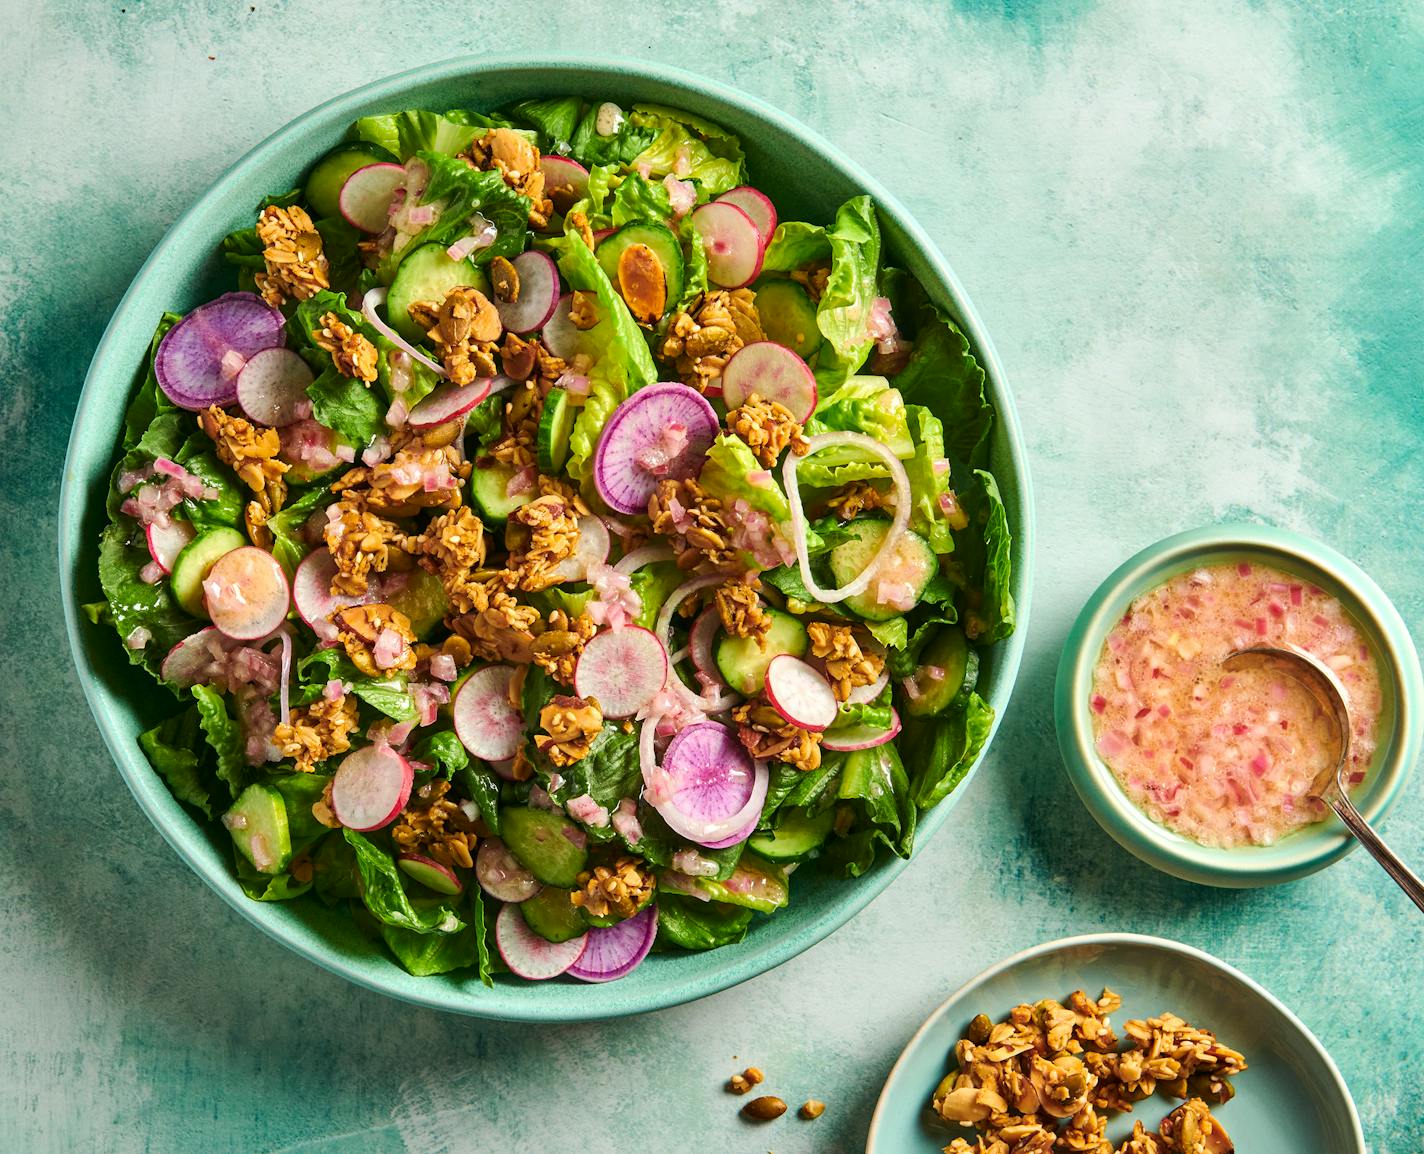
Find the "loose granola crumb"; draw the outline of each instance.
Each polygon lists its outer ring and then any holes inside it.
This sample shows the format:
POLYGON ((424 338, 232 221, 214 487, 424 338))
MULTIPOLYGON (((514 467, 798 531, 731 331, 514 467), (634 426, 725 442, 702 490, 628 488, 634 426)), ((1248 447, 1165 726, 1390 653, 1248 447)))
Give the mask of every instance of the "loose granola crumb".
POLYGON ((442 302, 418 301, 408 308, 412 321, 423 328, 440 353, 443 365, 451 382, 461 386, 470 384, 480 377, 493 377, 496 371, 493 354, 504 329, 495 305, 474 287, 459 286, 449 290, 442 302))
POLYGON ((788 448, 797 456, 805 456, 811 446, 802 433, 802 427, 789 410, 778 402, 762 398, 759 393, 752 393, 742 404, 727 414, 727 427, 750 447, 760 463, 768 469, 775 465, 782 452, 788 448))
POLYGON ((333 613, 331 618, 338 630, 338 638, 355 666, 368 676, 377 677, 415 668, 417 658, 412 646, 414 635, 409 618, 386 603, 374 603, 345 608, 333 613))
POLYGON ((578 888, 571 892, 570 903, 595 917, 604 918, 614 915, 624 919, 632 916, 649 901, 655 887, 655 877, 643 859, 633 856, 620 856, 612 866, 599 865, 578 875, 578 888))
POLYGON ((213 442, 219 459, 234 470, 238 477, 255 495, 263 512, 269 515, 282 508, 286 495, 285 475, 290 467, 278 458, 280 439, 275 429, 251 423, 243 418, 230 415, 217 405, 212 405, 198 415, 198 425, 213 442))
POLYGON ((751 1085, 759 1085, 765 1080, 765 1076, 763 1072, 760 1068, 753 1066, 749 1066, 743 1071, 743 1075, 751 1085))
POLYGON ((743 1095, 750 1091, 752 1084, 741 1074, 734 1074, 729 1080, 726 1087, 728 1092, 739 1095, 743 1095))
POLYGON ((798 1115, 804 1120, 814 1120, 820 1117, 825 1111, 825 1103, 815 1099, 809 1099, 798 1109, 798 1115))
POLYGON ((721 501, 705 492, 694 479, 663 478, 649 499, 648 514, 655 532, 666 538, 673 549, 680 568, 691 569, 704 559, 714 567, 725 568, 736 562, 737 552, 729 543, 730 529, 723 514, 721 501))
POLYGON ((753 575, 749 575, 751 579, 730 579, 715 589, 714 602, 726 633, 735 637, 756 639, 759 648, 765 648, 765 638, 771 626, 771 618, 766 612, 757 591, 761 582, 753 575))
POLYGON ((538 151, 525 135, 511 129, 501 127, 491 129, 471 144, 464 157, 472 166, 483 170, 498 171, 509 186, 530 200, 529 223, 533 229, 546 228, 553 211, 552 201, 545 195, 545 178, 539 164, 540 158, 538 151))
POLYGON ((586 290, 575 290, 572 295, 570 307, 570 321, 576 329, 584 331, 592 328, 600 322, 596 306, 596 294, 586 290))
POLYGON ((543 632, 537 635, 532 645, 533 662, 561 684, 572 686, 576 663, 586 644, 597 632, 597 625, 586 612, 572 620, 564 610, 554 610, 550 614, 543 632))
POLYGON ((534 375, 538 367, 538 355, 541 347, 537 341, 528 341, 512 332, 506 332, 500 352, 502 373, 516 382, 524 382, 534 375))
POLYGON ((851 521, 864 512, 890 508, 893 504, 888 493, 883 491, 868 481, 853 481, 842 487, 836 494, 827 501, 827 507, 835 512, 841 521, 851 521))
MULTIPOLYGON (((344 694, 333 700, 321 698, 306 706, 293 710, 286 721, 278 724, 274 730, 273 739, 283 755, 294 759, 297 772, 311 773, 319 763, 350 749, 349 735, 358 725, 358 714, 355 700, 344 694)), ((334 816, 331 821, 322 824, 335 824, 334 816)), ((329 812, 329 797, 325 803, 329 812)))
POLYGON ((884 658, 877 654, 863 652, 856 638, 853 627, 813 621, 806 625, 812 656, 822 660, 837 701, 845 702, 854 688, 874 684, 884 670, 884 658))
POLYGON ((316 345, 331 354, 334 366, 344 376, 370 383, 377 379, 377 350, 370 340, 343 322, 333 310, 320 317, 321 328, 314 332, 313 340, 316 345))
POLYGON ((800 728, 786 720, 761 693, 733 709, 732 720, 738 724, 738 739, 753 758, 760 760, 777 759, 805 773, 818 768, 821 762, 821 734, 800 728))
POLYGON ((473 853, 478 841, 475 825, 462 808, 447 796, 451 784, 439 777, 418 788, 407 806, 391 829, 391 837, 397 847, 408 853, 420 853, 448 867, 472 868, 473 853))
POLYGON ((540 726, 544 732, 534 736, 535 746, 554 765, 561 768, 573 764, 589 754, 594 741, 602 729, 603 718, 596 699, 556 694, 540 711, 540 726))
POLYGON ((328 508, 328 520, 323 531, 325 541, 338 572, 332 579, 331 593, 359 596, 367 592, 370 574, 386 572, 389 564, 392 544, 398 546, 405 537, 399 527, 369 511, 359 493, 352 493, 328 508))
POLYGON ((484 566, 486 558, 485 530, 481 521, 468 506, 461 506, 431 519, 421 535, 406 540, 406 547, 420 559, 420 565, 439 578, 451 606, 456 613, 469 613, 474 607, 478 598, 488 601, 487 592, 476 574, 484 566))
POLYGON ((733 290, 718 290, 707 293, 676 313, 671 320, 660 350, 662 358, 673 363, 683 382, 703 390, 719 377, 728 359, 744 345, 765 339, 755 305, 755 292, 742 288, 733 290))
POLYGON ((279 307, 288 299, 305 300, 320 290, 330 287, 328 261, 322 250, 322 239, 306 210, 296 205, 285 207, 272 205, 262 210, 255 229, 263 245, 264 271, 255 275, 254 280, 262 299, 274 307, 279 307))

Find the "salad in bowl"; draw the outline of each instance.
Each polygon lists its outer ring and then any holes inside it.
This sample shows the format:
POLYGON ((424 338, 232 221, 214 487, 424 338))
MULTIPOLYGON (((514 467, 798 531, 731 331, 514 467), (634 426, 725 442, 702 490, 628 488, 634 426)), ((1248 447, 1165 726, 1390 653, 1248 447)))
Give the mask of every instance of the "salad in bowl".
POLYGON ((627 975, 654 950, 702 950, 734 944, 789 903, 797 869, 860 877, 881 853, 910 856, 918 815, 945 799, 976 761, 994 716, 975 688, 981 653, 1014 630, 1008 518, 986 461, 994 412, 968 341, 908 273, 883 263, 875 205, 857 196, 825 223, 784 220, 747 170, 737 137, 675 108, 564 98, 526 100, 498 111, 407 111, 361 118, 296 188, 269 196, 222 245, 233 283, 185 315, 162 316, 124 423, 98 559, 103 599, 85 611, 114 626, 132 662, 174 694, 173 714, 138 741, 177 799, 230 834, 236 878, 254 901, 317 901, 345 909, 413 975, 471 972, 603 982, 627 975))

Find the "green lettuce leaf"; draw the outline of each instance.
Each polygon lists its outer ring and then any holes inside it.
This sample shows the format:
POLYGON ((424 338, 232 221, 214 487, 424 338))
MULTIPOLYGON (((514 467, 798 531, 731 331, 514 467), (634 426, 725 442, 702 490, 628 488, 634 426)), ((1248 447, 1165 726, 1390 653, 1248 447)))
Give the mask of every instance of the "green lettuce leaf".
POLYGON ((635 105, 627 120, 637 127, 655 129, 658 134, 633 160, 630 166, 641 170, 645 165, 649 175, 659 178, 669 174, 695 181, 707 197, 714 197, 744 183, 744 160, 741 145, 737 137, 716 125, 681 111, 657 105, 635 105))
POLYGON ((790 272, 828 261, 831 256, 831 246, 824 227, 800 221, 786 221, 778 225, 763 257, 762 272, 790 272))
POLYGON ((174 457, 175 462, 197 476, 218 494, 215 498, 184 501, 183 508, 189 519, 200 528, 223 526, 244 529, 243 513, 249 494, 229 467, 219 460, 211 440, 200 431, 191 434, 174 457))
POLYGON ((848 754, 840 774, 837 792, 838 801, 851 807, 856 817, 849 836, 830 840, 825 851, 826 859, 850 877, 860 876, 872 865, 877 846, 885 845, 898 856, 908 858, 912 848, 917 813, 911 793, 909 781, 895 742, 848 754))
POLYGON ((216 757, 216 775, 226 783, 234 801, 252 779, 252 772, 246 761, 244 740, 241 726, 228 712, 223 695, 208 685, 194 685, 191 690, 195 702, 201 728, 216 757))
POLYGON ((614 192, 610 214, 613 227, 620 228, 630 223, 651 221, 662 223, 671 217, 672 209, 668 190, 661 184, 650 181, 634 172, 623 179, 614 192))
POLYGON ((483 900, 476 891, 469 902, 469 922, 460 931, 450 934, 422 932, 387 923, 382 926, 382 938, 401 966, 409 973, 418 977, 448 973, 469 967, 477 967, 481 981, 488 987, 493 985, 490 973, 483 900))
POLYGON ((479 762, 471 762, 457 772, 459 785, 467 797, 475 802, 485 823, 496 836, 500 835, 501 826, 499 813, 500 791, 500 781, 491 769, 479 762))
POLYGON ((121 639, 126 640, 137 629, 146 629, 151 637, 142 648, 124 648, 132 663, 143 666, 157 678, 162 659, 177 642, 201 628, 202 624, 181 609, 173 597, 168 580, 147 584, 140 578, 140 572, 152 559, 134 522, 124 516, 123 523, 111 523, 101 534, 99 554, 99 578, 113 623, 121 639))
POLYGON ((887 655, 887 665, 893 678, 902 678, 912 675, 919 663, 919 656, 943 626, 956 623, 955 609, 951 606, 923 616, 917 615, 917 620, 904 642, 887 655))
POLYGON ((653 628, 663 605, 670 594, 687 579, 686 572, 678 567, 675 561, 663 561, 641 567, 630 576, 630 587, 640 598, 641 609, 634 622, 649 630, 653 628))
POLYGON ((327 366, 306 389, 312 404, 312 416, 316 421, 335 432, 354 446, 365 447, 385 431, 384 413, 386 408, 367 384, 343 375, 333 366, 327 366))
POLYGON ((148 431, 160 414, 178 412, 177 408, 158 387, 153 367, 153 359, 164 335, 182 318, 180 314, 168 312, 162 315, 151 340, 146 363, 145 377, 125 413, 123 447, 126 451, 135 447, 148 431))
POLYGON ((458 109, 441 114, 420 110, 413 110, 361 118, 353 124, 348 134, 351 138, 378 145, 405 162, 418 153, 430 153, 453 156, 467 149, 475 138, 483 135, 487 128, 497 126, 506 121, 467 110, 458 109))
POLYGON ((524 100, 509 108, 509 114, 515 121, 527 123, 540 133, 541 152, 568 153, 585 110, 585 104, 579 97, 568 96, 552 98, 524 100))
POLYGON ((658 945, 679 947, 690 950, 707 950, 739 942, 746 936, 753 914, 752 909, 715 902, 704 902, 696 898, 663 891, 658 898, 658 945))
POLYGON ((294 899, 309 891, 313 886, 313 878, 301 883, 290 872, 276 875, 261 873, 238 851, 235 855, 236 873, 240 886, 250 899, 260 901, 284 901, 294 899))
POLYGON ((598 104, 584 104, 579 121, 569 142, 569 155, 587 167, 606 166, 611 168, 630 167, 637 157, 658 138, 658 129, 652 125, 640 123, 633 117, 625 116, 614 133, 604 136, 597 131, 598 104))
POLYGON ((960 485, 967 479, 966 470, 987 466, 989 435, 995 414, 985 395, 986 375, 970 350, 968 338, 947 318, 927 302, 919 304, 917 319, 918 329, 909 361, 893 381, 908 403, 924 405, 942 422, 945 451, 955 465, 952 484, 960 485))
POLYGON ((971 694, 965 710, 928 719, 909 718, 898 742, 908 763, 917 767, 910 787, 914 802, 923 811, 941 802, 965 777, 979 755, 988 737, 994 718, 993 708, 977 694, 971 694))
POLYGON ((773 475, 753 481, 751 475, 767 472, 744 442, 734 434, 721 434, 714 441, 707 452, 707 459, 699 476, 699 483, 706 492, 719 499, 729 508, 737 498, 745 499, 750 507, 766 514, 779 525, 789 522, 790 508, 786 497, 773 475))
POLYGON ((966 633, 979 644, 988 644, 1011 635, 1015 626, 1015 603, 1010 589, 1012 568, 1011 538, 1004 506, 995 479, 985 470, 975 470, 971 484, 959 495, 970 520, 968 528, 954 535, 960 563, 971 584, 967 597, 968 607, 964 615, 966 633))
POLYGON ((410 754, 414 760, 435 766, 437 772, 448 780, 453 778, 455 774, 465 769, 470 763, 470 756, 453 731, 448 729, 432 732, 426 730, 410 754))
POLYGON ((270 518, 266 525, 273 535, 272 552, 290 578, 312 547, 301 537, 300 532, 311 515, 335 498, 325 486, 317 486, 310 489, 270 518))
POLYGON ((333 832, 318 844, 312 853, 314 889, 319 899, 328 905, 360 897, 360 878, 355 851, 343 836, 333 832))
POLYGON ((693 225, 690 214, 678 222, 677 230, 684 254, 684 281, 682 293, 675 305, 679 308, 684 308, 692 301, 708 291, 708 266, 705 248, 701 235, 693 225))
POLYGON ((904 407, 914 443, 914 455, 904 463, 911 486, 912 511, 910 528, 927 540, 933 550, 939 554, 951 553, 954 548, 953 534, 939 499, 949 491, 949 469, 936 470, 935 461, 942 461, 948 465, 943 442, 943 425, 929 409, 918 404, 904 407))
POLYGON ((562 779, 558 789, 549 791, 552 798, 562 806, 572 799, 586 795, 612 813, 622 798, 638 796, 642 782, 637 733, 624 733, 620 725, 608 722, 595 739, 587 755, 572 765, 557 770, 562 779))
POLYGON ((212 818, 212 790, 215 784, 211 767, 200 753, 204 748, 197 707, 193 707, 139 735, 138 743, 156 772, 164 779, 174 796, 202 811, 207 818, 212 818))
POLYGON ((317 649, 297 662, 298 693, 293 695, 292 704, 296 706, 309 704, 319 698, 328 680, 335 679, 351 684, 353 695, 395 722, 412 721, 418 713, 405 678, 398 673, 380 679, 367 677, 358 670, 341 648, 317 649))
POLYGON ((362 897, 366 907, 375 918, 384 925, 405 929, 416 933, 450 935, 459 933, 467 924, 448 903, 440 902, 414 904, 407 893, 401 874, 391 853, 355 830, 344 828, 343 835, 355 852, 357 869, 362 883, 362 897))
MULTIPOLYGON (((372 342, 377 351, 377 379, 388 400, 392 400, 390 357, 397 347, 357 311, 349 308, 343 295, 325 289, 296 305, 287 329, 295 339, 299 350, 318 375, 307 391, 313 403, 313 417, 358 449, 369 444, 374 436, 385 431, 384 414, 386 406, 368 383, 344 376, 336 368, 331 354, 316 344, 316 335, 322 327, 321 318, 330 312, 372 342)), ((412 362, 405 397, 407 403, 412 406, 435 388, 440 378, 417 362, 412 362)))
POLYGON ((863 622, 868 631, 882 644, 892 649, 903 649, 908 642, 908 621, 903 615, 898 615, 887 620, 873 622, 867 621, 863 622))

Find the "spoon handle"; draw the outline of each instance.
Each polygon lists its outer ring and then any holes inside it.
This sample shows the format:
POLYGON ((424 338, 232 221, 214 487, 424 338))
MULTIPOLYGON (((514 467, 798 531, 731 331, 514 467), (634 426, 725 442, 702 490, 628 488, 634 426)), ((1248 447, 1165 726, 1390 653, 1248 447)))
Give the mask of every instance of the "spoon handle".
POLYGON ((1424 882, 1407 867, 1389 848, 1358 811, 1347 795, 1333 790, 1334 795, 1328 799, 1330 805, 1355 837, 1420 909, 1424 912, 1424 882))

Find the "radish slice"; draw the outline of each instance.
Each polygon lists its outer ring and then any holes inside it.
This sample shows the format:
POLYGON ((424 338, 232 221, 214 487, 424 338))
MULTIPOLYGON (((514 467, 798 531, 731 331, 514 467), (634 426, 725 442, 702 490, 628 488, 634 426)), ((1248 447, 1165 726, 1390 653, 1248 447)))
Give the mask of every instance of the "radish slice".
POLYGON ((610 508, 625 514, 646 513, 648 502, 660 479, 693 476, 698 470, 719 430, 717 415, 705 398, 693 388, 680 383, 658 383, 639 390, 616 408, 604 427, 594 458, 594 481, 600 495, 610 508))
POLYGON ((763 251, 770 242, 778 222, 778 214, 771 199, 761 192, 749 186, 739 186, 716 198, 717 202, 731 204, 740 209, 750 218, 760 234, 763 251))
POLYGON ((892 723, 888 729, 879 729, 865 725, 855 725, 831 728, 824 732, 821 743, 824 749, 839 752, 848 752, 872 748, 886 743, 894 739, 901 732, 901 721, 897 711, 892 709, 892 723))
POLYGON ((287 348, 273 347, 259 352, 248 359, 238 375, 236 389, 237 401, 248 418, 256 423, 273 427, 284 427, 298 420, 305 405, 309 400, 306 389, 314 379, 312 371, 299 354, 287 348))
POLYGON ((370 234, 379 234, 387 228, 390 217, 390 207, 395 190, 405 184, 407 173, 402 165, 391 163, 376 163, 357 170, 348 177, 339 192, 339 209, 344 219, 355 228, 370 234))
POLYGON ((330 619, 332 614, 342 609, 379 601, 379 593, 369 586, 366 594, 355 596, 331 592, 332 581, 339 572, 328 549, 322 546, 311 553, 298 565, 293 580, 293 599, 298 613, 306 624, 323 640, 335 640, 337 631, 330 619))
POLYGON ((773 658, 766 668, 765 686, 768 699, 776 711, 791 724, 810 731, 822 731, 833 723, 838 713, 838 704, 831 686, 822 674, 806 662, 788 653, 783 653, 773 658))
POLYGON ((165 525, 159 525, 156 521, 145 526, 145 536, 149 552, 153 560, 165 574, 171 573, 173 564, 182 548, 196 536, 196 531, 190 522, 170 518, 165 525))
POLYGON ((488 763, 496 775, 507 781, 517 781, 514 771, 514 761, 512 757, 508 759, 497 759, 489 760, 488 763))
POLYGON ((413 781, 413 768, 409 762, 388 745, 370 745, 349 754, 338 767, 331 786, 331 803, 333 811, 342 825, 361 832, 383 828, 396 818, 408 801, 413 781))
POLYGON ((530 930, 517 904, 502 905, 495 923, 495 942, 501 957, 514 975, 529 980, 547 980, 565 973, 577 962, 584 951, 589 935, 585 934, 560 943, 551 943, 530 930))
POLYGON ((292 604, 287 576, 272 554, 253 546, 245 546, 232 550, 218 559, 203 582, 204 603, 213 624, 227 636, 240 640, 252 640, 267 636, 280 625, 292 604))
POLYGON ((592 637, 578 658, 574 672, 575 691, 579 697, 596 697, 605 718, 620 719, 634 716, 648 706, 664 686, 668 675, 667 650, 651 630, 631 625, 615 630, 606 630, 592 637))
POLYGON ((529 250, 519 255, 512 263, 518 278, 519 288, 517 301, 504 302, 494 297, 495 307, 506 329, 517 334, 525 334, 540 329, 550 320, 561 301, 558 269, 553 259, 543 252, 529 250))
POLYGON ((176 405, 195 412, 211 405, 228 406, 237 399, 237 379, 242 366, 257 353, 283 344, 285 316, 253 293, 234 291, 198 307, 176 324, 163 338, 154 359, 155 376, 161 389, 176 405))
POLYGON ((513 758, 524 740, 523 724, 520 714, 509 702, 509 686, 515 670, 509 665, 489 665, 469 676, 455 695, 453 706, 454 726, 457 737, 470 753, 486 761, 497 761, 513 758))
POLYGON ((574 554, 560 563, 553 571, 562 581, 585 581, 592 566, 605 563, 611 549, 611 538, 605 525, 598 516, 587 515, 579 517, 577 522, 579 534, 574 554))
POLYGON ((872 683, 868 685, 855 687, 848 693, 847 704, 869 704, 878 698, 888 683, 889 677, 888 668, 883 668, 880 676, 872 683))
POLYGON ((453 870, 443 864, 422 855, 411 853, 402 853, 397 856, 397 865, 409 876, 424 886, 438 893, 452 896, 460 894, 465 887, 453 870))
POLYGON ((584 350, 584 334, 593 330, 581 330, 574 326, 571 318, 572 292, 559 297, 552 314, 543 323, 541 330, 541 340, 550 353, 568 362, 584 350))
POLYGON ((543 886, 517 860, 499 838, 482 838, 478 846, 475 863, 476 876, 482 889, 491 897, 506 903, 517 903, 527 900, 540 892, 543 886))
POLYGON ((644 764, 646 795, 671 829, 687 839, 707 846, 744 829, 748 823, 759 817, 769 784, 769 773, 764 762, 754 762, 731 730, 716 722, 700 722, 683 728, 667 747, 663 767, 651 766, 653 780, 649 781, 649 767, 644 764))
POLYGON ((702 239, 706 253, 709 279, 718 286, 730 289, 740 287, 755 279, 761 269, 763 248, 762 236, 752 219, 744 210, 731 203, 716 201, 701 206, 692 213, 690 220, 702 239))
POLYGON ((657 926, 657 906, 650 905, 632 917, 610 926, 592 929, 585 935, 587 943, 581 955, 567 970, 568 975, 586 982, 606 982, 624 977, 639 965, 648 955, 656 938, 657 926))
POLYGON ((466 415, 486 399, 489 395, 493 378, 479 378, 467 385, 448 383, 437 388, 410 410, 407 422, 413 430, 424 430, 433 428, 466 415))
POLYGON ((797 422, 806 422, 814 412, 818 399, 818 391, 813 371, 799 355, 782 345, 769 341, 759 341, 743 346, 729 359, 722 372, 723 401, 729 410, 741 406, 752 393, 759 394, 763 399, 778 402, 788 409, 797 422))
POLYGON ((565 211, 577 200, 586 194, 590 173, 584 166, 571 159, 554 155, 541 156, 539 167, 545 178, 545 194, 556 202, 556 208, 561 212, 565 211))

